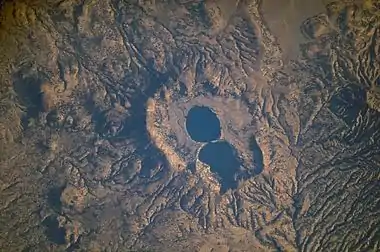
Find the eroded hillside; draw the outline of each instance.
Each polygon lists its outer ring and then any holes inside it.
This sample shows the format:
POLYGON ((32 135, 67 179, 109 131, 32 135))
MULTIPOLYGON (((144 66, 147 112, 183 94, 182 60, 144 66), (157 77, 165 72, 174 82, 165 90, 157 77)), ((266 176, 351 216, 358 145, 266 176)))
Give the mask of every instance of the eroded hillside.
POLYGON ((0 176, 0 251, 121 251, 140 250, 167 251, 378 251, 380 247, 379 179, 380 173, 380 53, 380 8, 376 1, 340 1, 316 4, 314 8, 304 3, 305 13, 291 0, 282 13, 276 13, 274 1, 219 1, 20 1, 3 3, 1 23, 0 176), (185 125, 189 111, 198 105, 211 108, 220 123, 220 132, 213 144, 192 140, 185 125), (213 167, 214 161, 202 162, 206 147, 222 143, 233 151, 234 167, 225 164, 213 167))

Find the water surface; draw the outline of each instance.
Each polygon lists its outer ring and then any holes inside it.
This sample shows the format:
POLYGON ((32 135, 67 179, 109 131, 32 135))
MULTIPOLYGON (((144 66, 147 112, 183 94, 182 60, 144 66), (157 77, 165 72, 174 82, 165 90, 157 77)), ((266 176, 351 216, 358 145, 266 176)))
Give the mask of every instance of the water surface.
POLYGON ((216 114, 209 108, 205 106, 196 106, 191 108, 188 113, 186 119, 186 129, 189 135, 194 141, 201 142, 208 142, 219 139, 221 135, 221 131, 220 122, 216 114))

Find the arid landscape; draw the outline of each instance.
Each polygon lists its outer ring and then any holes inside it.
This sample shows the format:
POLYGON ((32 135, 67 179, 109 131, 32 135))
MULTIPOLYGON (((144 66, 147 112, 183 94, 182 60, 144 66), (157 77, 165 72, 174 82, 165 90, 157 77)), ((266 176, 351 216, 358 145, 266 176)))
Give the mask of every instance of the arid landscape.
POLYGON ((380 251, 380 3, 375 0, 171 0, 12 0, 0 3, 0 251, 91 251, 95 252, 128 251, 202 252, 321 251, 380 251))

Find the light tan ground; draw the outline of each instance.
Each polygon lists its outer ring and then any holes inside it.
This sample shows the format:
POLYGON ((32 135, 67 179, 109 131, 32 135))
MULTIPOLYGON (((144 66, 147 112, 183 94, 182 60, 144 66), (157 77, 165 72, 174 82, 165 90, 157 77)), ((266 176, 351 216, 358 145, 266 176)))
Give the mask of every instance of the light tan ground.
POLYGON ((294 59, 299 55, 299 44, 305 41, 300 31, 300 27, 303 21, 308 18, 325 11, 325 5, 328 0, 263 0, 261 6, 261 12, 268 27, 278 40, 279 43, 284 53, 284 60, 285 62, 289 60, 294 59))

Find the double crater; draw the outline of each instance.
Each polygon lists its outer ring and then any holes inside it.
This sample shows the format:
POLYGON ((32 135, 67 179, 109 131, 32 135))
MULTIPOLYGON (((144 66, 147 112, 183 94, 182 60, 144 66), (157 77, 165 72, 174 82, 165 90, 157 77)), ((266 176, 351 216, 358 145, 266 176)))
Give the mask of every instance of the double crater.
MULTIPOLYGON (((188 112, 186 119, 186 130, 191 139, 197 142, 204 143, 198 154, 198 160, 209 166, 211 171, 217 176, 221 185, 221 191, 222 193, 230 189, 236 188, 239 180, 251 176, 248 174, 244 175, 239 172, 242 163, 235 148, 231 144, 224 140, 222 140, 221 123, 216 113, 208 107, 204 106, 193 106, 188 112)), ((263 169, 263 158, 262 153, 254 138, 251 138, 251 149, 255 162, 254 176, 261 173, 263 169)))

